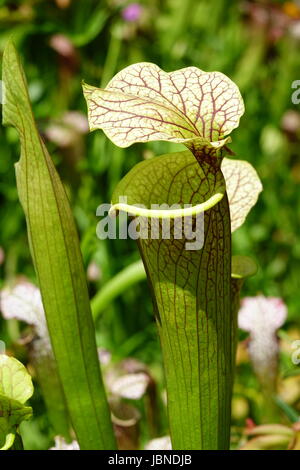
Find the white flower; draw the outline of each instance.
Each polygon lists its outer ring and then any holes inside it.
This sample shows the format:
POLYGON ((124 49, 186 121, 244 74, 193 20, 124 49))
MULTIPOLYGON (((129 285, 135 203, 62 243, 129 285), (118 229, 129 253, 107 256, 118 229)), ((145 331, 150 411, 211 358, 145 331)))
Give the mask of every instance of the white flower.
POLYGON ((51 349, 50 340, 47 327, 45 314, 40 291, 35 285, 24 279, 17 282, 14 286, 10 286, 3 288, 0 292, 0 309, 4 318, 9 319, 15 318, 28 324, 34 326, 38 340, 35 346, 39 343, 41 352, 46 352, 44 349, 45 347, 48 353, 51 349))
POLYGON ((53 439, 55 439, 55 446, 50 448, 49 450, 80 450, 79 447, 79 445, 77 441, 72 441, 72 442, 68 444, 63 437, 59 436, 57 436, 53 439))
POLYGON ((135 400, 140 399, 144 395, 149 384, 149 376, 144 373, 133 373, 129 374, 123 375, 114 379, 110 385, 110 389, 113 394, 118 396, 124 398, 135 400))
POLYGON ((150 441, 149 441, 145 447, 145 450, 172 450, 172 448, 170 436, 162 436, 164 437, 157 438, 150 441))
POLYGON ((239 312, 238 321, 239 328, 244 330, 250 332, 249 353, 253 367, 259 379, 263 385, 274 388, 276 380, 278 357, 278 341, 276 332, 283 324, 287 316, 287 308, 281 298, 258 296, 256 297, 247 297, 242 300, 241 308, 239 312))

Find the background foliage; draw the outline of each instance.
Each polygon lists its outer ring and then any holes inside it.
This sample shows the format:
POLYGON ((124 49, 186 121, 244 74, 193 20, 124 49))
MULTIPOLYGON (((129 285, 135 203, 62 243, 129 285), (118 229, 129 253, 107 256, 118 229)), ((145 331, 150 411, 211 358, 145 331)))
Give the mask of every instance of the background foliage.
MULTIPOLYGON (((136 145, 126 150, 113 146, 101 132, 87 134, 86 109, 81 88, 81 79, 96 86, 103 85, 120 69, 132 63, 142 61, 156 62, 166 72, 193 65, 207 71, 218 70, 226 74, 239 85, 247 111, 233 137, 232 149, 240 159, 248 160, 256 169, 263 183, 264 191, 242 227, 234 234, 233 249, 235 254, 251 255, 258 261, 259 273, 246 283, 242 294, 254 296, 259 293, 283 298, 288 307, 288 320, 284 329, 299 338, 300 282, 300 168, 299 157, 300 119, 299 106, 292 103, 292 82, 300 78, 300 5, 296 2, 270 1, 219 0, 208 2, 204 0, 142 0, 129 12, 127 0, 38 0, 12 1, 0 0, 0 52, 11 35, 24 61, 35 115, 41 132, 67 189, 80 234, 82 252, 88 275, 91 298, 110 278, 139 257, 134 242, 127 240, 98 240, 95 235, 97 206, 109 200, 116 183, 135 163, 154 154, 161 154, 182 147, 160 142, 136 145)), ((160 353, 148 290, 144 281, 135 285, 108 307, 97 322, 97 343, 112 352, 113 362, 134 356, 148 365, 155 380, 161 383, 160 353)), ((10 128, 0 128, 0 207, 1 285, 20 274, 35 280, 28 248, 24 218, 17 196, 13 163, 19 159, 19 146, 16 132, 10 128)), ((259 410, 259 389, 248 362, 241 360, 238 370, 236 404, 237 414, 233 416, 235 427, 242 428, 249 417, 258 423, 263 421, 263 413, 259 410)), ((24 427, 25 445, 29 448, 48 448, 51 442, 52 435, 40 390, 36 386, 32 404, 36 417, 24 427)), ((0 319, 0 335, 9 350, 24 363, 28 360, 25 349, 16 342, 22 325, 0 319)), ((158 427, 161 434, 167 429, 163 414, 158 427)), ((300 392, 292 404, 299 410, 300 392)), ((283 367, 288 367, 288 361, 283 359, 283 367)))

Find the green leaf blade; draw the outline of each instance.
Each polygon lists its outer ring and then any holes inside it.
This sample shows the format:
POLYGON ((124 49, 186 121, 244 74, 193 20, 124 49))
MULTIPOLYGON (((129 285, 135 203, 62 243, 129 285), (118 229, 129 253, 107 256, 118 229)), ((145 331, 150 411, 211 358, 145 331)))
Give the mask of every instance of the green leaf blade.
POLYGON ((16 167, 17 182, 19 197, 25 213, 31 250, 39 282, 54 354, 56 358, 59 373, 73 426, 82 449, 114 449, 115 445, 110 416, 100 372, 95 340, 94 329, 91 313, 85 276, 76 228, 65 191, 46 148, 37 131, 30 105, 23 71, 13 44, 9 43, 5 49, 3 61, 3 79, 6 86, 6 103, 4 107, 4 123, 13 125, 18 129, 21 142, 21 158, 16 167))

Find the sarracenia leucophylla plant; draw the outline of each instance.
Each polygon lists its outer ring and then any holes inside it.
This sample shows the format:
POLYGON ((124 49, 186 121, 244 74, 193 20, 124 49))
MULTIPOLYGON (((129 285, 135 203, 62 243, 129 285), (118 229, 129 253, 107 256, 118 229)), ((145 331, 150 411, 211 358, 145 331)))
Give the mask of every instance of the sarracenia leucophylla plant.
POLYGON ((189 150, 152 158, 136 165, 118 184, 112 197, 111 215, 123 210, 139 221, 140 233, 138 244, 151 289, 163 355, 168 401, 168 414, 173 449, 229 449, 230 421, 239 294, 243 278, 255 272, 254 262, 245 257, 236 257, 232 264, 231 245, 231 232, 241 225, 261 190, 261 185, 256 173, 249 163, 225 158, 230 140, 229 134, 237 127, 244 110, 243 100, 237 87, 228 77, 218 72, 206 73, 192 66, 168 74, 152 63, 139 63, 125 68, 113 78, 104 90, 85 84, 83 88, 88 107, 90 130, 101 129, 118 146, 127 147, 134 143, 161 140, 184 144, 189 150), (192 216, 191 227, 197 226, 197 219, 204 219, 202 247, 189 249, 187 235, 177 236, 178 219, 183 220, 192 216), (163 237, 163 226, 167 219, 171 226, 171 237, 163 237), (161 231, 147 237, 154 223, 161 231))

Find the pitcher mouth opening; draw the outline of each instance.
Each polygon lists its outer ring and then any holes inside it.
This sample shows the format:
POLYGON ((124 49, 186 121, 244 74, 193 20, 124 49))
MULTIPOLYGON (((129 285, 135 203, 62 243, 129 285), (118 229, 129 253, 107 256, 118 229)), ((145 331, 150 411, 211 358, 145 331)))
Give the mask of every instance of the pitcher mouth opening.
MULTIPOLYGON (((224 197, 224 193, 220 190, 214 194, 208 199, 202 203, 194 205, 189 204, 185 204, 184 207, 173 209, 171 205, 170 208, 157 209, 158 204, 152 204, 150 209, 140 204, 128 204, 123 202, 119 202, 112 205, 109 211, 109 216, 113 218, 117 216, 119 212, 125 212, 132 216, 136 217, 136 216, 149 218, 170 219, 181 218, 195 216, 209 209, 218 203, 224 197)), ((128 199, 124 195, 121 199, 128 199)))

